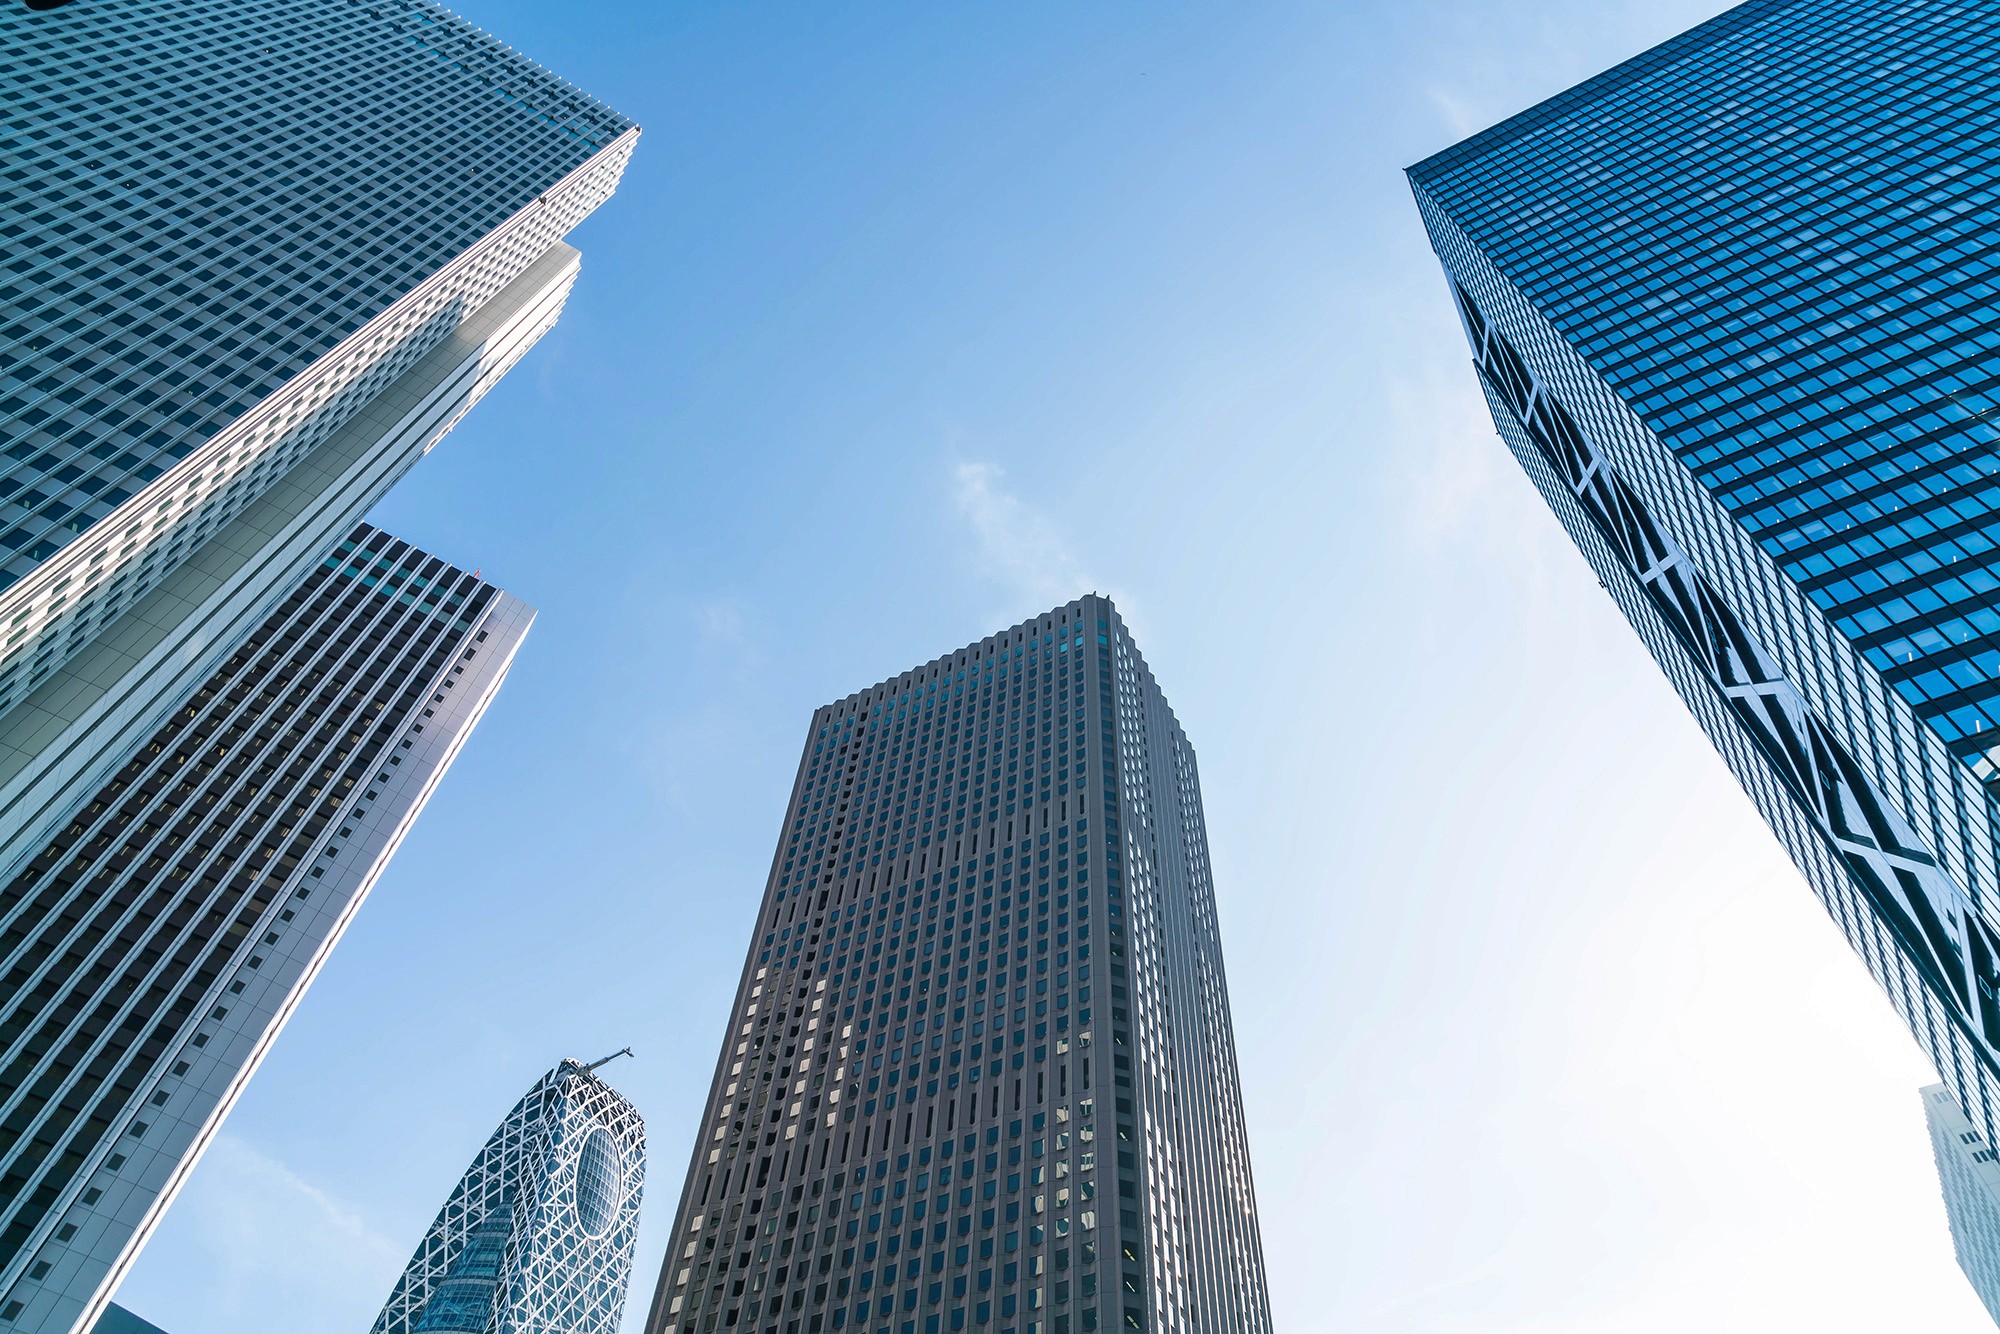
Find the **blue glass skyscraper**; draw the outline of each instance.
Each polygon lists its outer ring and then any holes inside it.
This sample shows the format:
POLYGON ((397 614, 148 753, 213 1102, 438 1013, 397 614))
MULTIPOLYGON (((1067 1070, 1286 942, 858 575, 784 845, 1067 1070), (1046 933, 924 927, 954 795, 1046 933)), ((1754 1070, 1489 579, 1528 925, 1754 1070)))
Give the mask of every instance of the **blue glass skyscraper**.
POLYGON ((1991 1143, 2000 1113, 2000 820, 2000 274, 2000 9, 1953 0, 1754 0, 1412 167, 1416 199, 1456 299, 1498 430, 1935 1062, 1952 1096, 1991 1143))

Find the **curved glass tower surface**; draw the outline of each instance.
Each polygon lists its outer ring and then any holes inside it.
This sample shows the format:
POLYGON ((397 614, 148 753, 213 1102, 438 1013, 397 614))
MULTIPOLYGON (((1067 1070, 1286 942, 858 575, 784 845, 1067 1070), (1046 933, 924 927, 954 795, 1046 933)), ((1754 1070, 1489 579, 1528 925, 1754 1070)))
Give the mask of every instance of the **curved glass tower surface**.
POLYGON ((1989 1143, 2000 1129, 2000 331, 2000 129, 2000 9, 1954 0, 1754 0, 1412 167, 1417 202, 1451 284, 1497 428, 1933 1060, 1954 1100, 1989 1143))
POLYGON ((634 1253, 644 1174, 644 1126, 633 1106, 595 1075, 595 1067, 566 1059, 536 1083, 508 1114, 459 1182, 423 1239, 373 1327, 372 1334, 511 1334, 559 1330, 567 1334, 614 1334, 620 1322, 634 1253))

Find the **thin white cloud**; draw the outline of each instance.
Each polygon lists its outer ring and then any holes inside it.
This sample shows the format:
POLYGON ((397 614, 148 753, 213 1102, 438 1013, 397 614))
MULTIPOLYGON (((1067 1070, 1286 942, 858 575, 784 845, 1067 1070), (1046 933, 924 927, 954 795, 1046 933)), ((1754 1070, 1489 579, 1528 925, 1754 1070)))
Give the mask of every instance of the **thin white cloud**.
POLYGON ((763 670, 766 661, 756 607, 732 595, 647 595, 646 614, 636 617, 630 659, 646 677, 634 687, 657 685, 663 672, 674 688, 651 696, 656 707, 619 717, 620 746, 628 752, 667 809, 682 817, 694 817, 714 798, 715 766, 722 756, 741 753, 756 744, 756 729, 745 706, 745 686, 763 670))
POLYGON ((1456 92, 1431 85, 1424 90, 1426 97, 1449 134, 1455 138, 1464 138, 1479 129, 1485 123, 1470 110, 1456 92))
POLYGON ((1434 554, 1453 549, 1515 561, 1527 556, 1538 564, 1560 534, 1542 506, 1529 502, 1533 488, 1497 433, 1470 368, 1460 363, 1444 374, 1433 370, 1391 378, 1387 390, 1398 442, 1396 487, 1403 493, 1408 532, 1418 547, 1434 554))
POLYGON ((761 659, 751 639, 743 602, 733 597, 719 596, 698 603, 693 610, 699 645, 705 652, 753 662, 761 659))
POLYGON ((1025 600, 1040 606, 1062 603, 1095 586, 1082 573, 1053 522, 1004 486, 1005 471, 996 464, 976 461, 958 463, 954 470, 954 502, 977 538, 980 570, 1025 600))
POLYGON ((363 1326, 388 1293, 416 1238, 401 1246, 376 1231, 357 1209, 264 1151, 225 1133, 216 1139, 174 1211, 178 1227, 157 1239, 128 1287, 131 1304, 171 1328, 198 1328, 230 1323, 282 1292, 289 1315, 283 1323, 298 1334, 363 1326), (180 1281, 171 1284, 148 1281, 170 1269, 180 1281), (182 1305, 196 1291, 203 1295, 199 1308, 182 1305))

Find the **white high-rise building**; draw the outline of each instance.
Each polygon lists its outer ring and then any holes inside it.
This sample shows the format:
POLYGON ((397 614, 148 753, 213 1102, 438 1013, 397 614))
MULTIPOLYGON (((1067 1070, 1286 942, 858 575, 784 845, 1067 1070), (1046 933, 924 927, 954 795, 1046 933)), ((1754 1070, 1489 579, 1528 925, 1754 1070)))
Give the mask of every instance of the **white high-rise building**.
POLYGON ((1921 1092, 1949 1226, 1958 1263, 1996 1323, 2000 1323, 2000 1152, 1970 1123, 1945 1085, 1932 1085, 1921 1092))
POLYGON ((0 902, 0 1333, 68 1334, 99 1310, 396 841, 489 695, 529 618, 519 602, 359 524, 374 505, 554 323, 579 270, 565 235, 613 192, 639 133, 629 121, 428 0, 72 1, 0 5, 0 118, 10 129, 0 180, 0 902), (334 596, 345 624, 375 626, 343 649, 297 600, 334 596), (389 726, 407 729, 366 773, 352 767, 389 726), (304 667, 266 657, 272 632, 295 636, 304 667), (286 675, 297 669, 358 694, 319 694, 286 675), (254 669, 277 683, 237 699, 233 682, 254 669), (459 653, 456 663, 409 656, 418 640, 459 653), (188 729, 202 729, 213 754, 182 747, 188 729))
POLYGON ((579 266, 562 237, 613 192, 639 133, 630 122, 432 2, 81 0, 42 12, 0 5, 0 118, 16 128, 0 200, 0 546, 0 864, 15 840, 58 821, 104 759, 147 731, 555 323, 579 266), (64 670, 82 651, 108 643, 89 671, 64 670))
POLYGON ((0 1019, 0 1121, 10 1133, 0 1148, 0 1229, 9 1245, 0 1273, 0 1328, 50 1334, 90 1325, 109 1299, 499 687, 534 614, 521 602, 441 560, 364 525, 294 590, 157 731, 131 751, 54 836, 36 846, 0 884, 0 939, 8 1004, 0 1019))

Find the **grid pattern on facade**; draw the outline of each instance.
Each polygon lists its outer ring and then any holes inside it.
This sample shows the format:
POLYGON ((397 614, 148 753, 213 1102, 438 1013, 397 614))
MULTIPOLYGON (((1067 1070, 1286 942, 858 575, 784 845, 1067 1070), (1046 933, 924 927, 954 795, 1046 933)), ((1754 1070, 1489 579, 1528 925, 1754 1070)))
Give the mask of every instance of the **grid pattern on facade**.
POLYGON ((652 1334, 717 1330, 988 1330, 1014 1334, 1151 1328, 1144 1235, 1114 1201, 1139 1198, 1138 1121, 1131 1094, 1134 1033, 1125 977, 1128 926, 1110 650, 1115 610, 1090 596, 820 710, 814 718, 649 1321, 652 1334))
MULTIPOLYGON (((1207 842, 1193 751, 1125 627, 1114 613, 1112 630, 1131 941, 1131 994, 1136 1071, 1113 1070, 1120 1087, 1116 1108, 1123 1115, 1137 1097, 1141 1145, 1119 1153, 1122 1225, 1146 1238, 1143 1250, 1122 1255, 1126 1291, 1143 1274, 1160 1331, 1268 1331, 1272 1328, 1217 918, 1207 866, 1207 842), (1126 1182, 1132 1183, 1138 1207, 1125 1214, 1126 1182)), ((1114 986, 1113 1022, 1121 1026, 1128 1014, 1114 986)))
POLYGON ((366 512, 555 321, 576 268, 576 252, 560 243, 375 400, 366 418, 350 422, 288 474, 285 485, 262 498, 215 535, 198 561, 171 573, 21 704, 0 717, 0 878, 54 832, 86 792, 93 791, 288 593, 295 582, 350 534, 366 512))
MULTIPOLYGON (((115 1175, 159 1119, 180 1115, 178 1075, 237 1007, 269 954, 317 891, 374 793, 370 775, 386 780, 418 740, 449 680, 482 651, 494 589, 460 570, 364 525, 313 573, 0 890, 0 988, 9 997, 0 1033, 0 1275, 37 1281, 56 1265, 77 1225, 56 1221, 72 1200, 92 1204, 91 1173, 115 1175), (163 1079, 162 1066, 178 1054, 181 1064, 163 1079)), ((0 1323, 16 1318, 28 1298, 0 1288, 0 1323)))
POLYGON ((47 14, 0 8, 0 44, 10 52, 10 77, 0 89, 14 151, 0 169, 0 236, 10 256, 0 280, 0 578, 0 609, 0 708, 19 697, 417 359, 608 195, 637 135, 627 122, 433 4, 404 0, 374 6, 328 0, 281 6, 243 0, 200 6, 142 3, 81 3, 47 14))
MULTIPOLYGON (((1763 635, 1773 623, 1770 604, 1742 593, 1741 569, 1729 548, 1711 537, 1703 543, 1701 563, 1687 556, 1660 521, 1674 495, 1640 465, 1630 486, 1619 470, 1644 456, 1618 428, 1631 425, 1592 401, 1593 382, 1550 355, 1552 334, 1444 220, 1427 213, 1451 273, 1479 294, 1477 303, 1463 296, 1468 334, 1481 354, 1480 377, 1501 435, 1612 594, 1843 931, 1964 1106, 1984 1124, 2000 1113, 1988 1050, 1969 1019, 1991 1031, 1989 1016, 1968 1008, 1923 970, 1905 919, 1881 910, 1890 897, 1872 894, 1830 830, 1828 815, 1847 807, 1845 797, 1823 802, 1818 782, 1836 771, 1830 766, 1801 783, 1802 769, 1784 752, 1824 726, 1825 717, 1852 719, 1846 700, 1811 694, 1805 714, 1790 690, 1793 668, 1754 681, 1737 675, 1763 655, 1745 625, 1763 635), (1565 403, 1575 404, 1568 425, 1588 420, 1605 438, 1569 431, 1553 411, 1565 403), (1606 464, 1601 448, 1626 445, 1617 465, 1606 464), (1759 724, 1748 710, 1767 711, 1771 726, 1759 724), (1796 739, 1773 744, 1772 726, 1796 739), (1550 406, 1534 431, 1528 428, 1544 402, 1550 406)), ((1923 865, 1923 848, 1902 868, 1919 876, 1914 899, 1951 905, 1958 881, 1923 865)), ((1857 792, 1883 783, 1878 753, 1853 780, 1857 792)), ((1962 948, 1947 932, 1926 934, 1942 954, 1962 961, 1962 948)), ((1936 764, 1954 769, 1984 807, 1972 774, 1951 764, 1940 748, 1936 764)), ((1873 702, 1885 709, 1896 697, 1879 691, 1873 702)), ((1852 745, 1855 733, 1835 728, 1838 742, 1852 745)), ((1700 541, 1705 529, 1683 524, 1700 541)))
POLYGON ((1884 919, 1866 897, 1828 839, 1746 728, 1707 666, 1689 650, 1688 644, 1579 498, 1568 477, 1558 472, 1497 392, 1485 381, 1501 436, 1569 534, 1803 874, 1849 944, 1860 955, 1914 1035, 1937 1065, 1956 1099, 1990 1125, 1998 1108, 1989 1069, 1960 1017, 1948 1012, 1941 992, 1929 986, 1884 919))
POLYGON ((1757 0, 1413 169, 1422 188, 1584 357, 1956 753, 1990 781, 2000 770, 1986 755, 2000 738, 2000 309, 1993 300, 2000 277, 2000 127, 1990 113, 2000 82, 2000 13, 1954 0, 1757 0))
POLYGON ((631 1104, 578 1061, 565 1060, 538 1081, 503 1120, 453 1190, 420 1244, 372 1329, 372 1334, 509 1334, 559 1330, 567 1334, 616 1334, 631 1271, 644 1178, 644 1125, 631 1104))
MULTIPOLYGON (((1463 288, 1456 289, 1469 331, 1475 332, 1475 358, 1497 418, 1509 421, 1577 500, 1622 568, 1638 579, 1656 610, 1731 708, 1736 722, 1836 854, 1901 953, 1993 1062, 2000 1065, 2000 938, 1829 728, 1704 574, 1657 524, 1643 500, 1578 425, 1557 396, 1532 373, 1505 334, 1492 327, 1463 288)), ((1870 959, 1879 977, 1886 971, 1883 961, 1870 959)))
MULTIPOLYGON (((1681 373, 1658 360, 1670 343, 1701 363, 1690 375, 1706 388, 1735 384, 1753 407, 1765 392, 1872 404, 1882 450, 1903 449, 1915 419, 1897 419, 1880 383, 1901 339, 1924 366, 1972 367, 1975 354, 1951 335, 1970 326, 1945 290, 1934 305, 1903 291, 1882 297, 1902 313, 1876 326, 1874 309, 1843 309, 1835 272, 1810 282, 1788 266, 1821 236, 1797 199, 1879 191, 1886 219, 1911 165, 1879 157, 1883 97, 1903 97, 1899 133, 1935 135, 1936 187, 1948 190, 1960 150, 1973 171, 1990 151, 1952 97, 1930 97, 1932 33, 1992 16, 1952 4, 1808 6, 1759 0, 1411 169, 1420 211, 1456 292, 1499 431, 1660 662, 1981 1132, 1992 1138, 2000 1105, 1993 1050, 1996 820, 1986 766, 1836 618, 1771 528, 1724 492, 1649 392, 1681 373), (1725 140, 1675 157, 1646 142, 1704 124, 1705 97, 1752 85, 1785 90, 1793 105, 1770 125, 1796 164, 1818 163, 1817 175, 1771 174, 1773 228, 1761 253, 1720 235, 1712 251, 1682 254, 1673 284, 1602 307, 1589 330, 1574 315, 1620 281, 1613 252, 1644 268, 1671 238, 1660 211, 1686 207, 1747 227, 1764 197, 1725 140), (1797 319, 1796 299, 1813 300, 1842 337, 1758 346, 1754 368, 1713 360, 1717 322, 1740 321, 1769 285, 1772 321, 1797 319), (1536 232, 1574 226, 1574 218, 1594 219, 1573 273, 1558 283, 1551 254, 1528 264, 1536 232), (1844 51, 1875 72, 1872 87, 1850 91, 1827 53, 1844 51), (1634 348, 1652 360, 1647 387, 1631 377, 1634 348), (1810 384, 1788 385, 1794 362, 1810 368, 1810 384), (1618 307, 1629 320, 1627 339, 1611 323, 1618 307)), ((1785 439, 1806 473, 1845 469, 1856 439, 1828 435, 1818 419, 1785 439)), ((1945 225, 1909 241, 1948 268, 1965 263, 1963 240, 1945 225)), ((1858 544, 1840 559, 1896 561, 1889 548, 1858 544)), ((1722 348, 1749 360, 1752 342, 1739 329, 1722 348)), ((1960 475, 1956 499, 1974 500, 1984 483, 1960 475)), ((1993 77, 1985 65, 1953 75, 1968 87, 1993 77)), ((1910 492, 1914 534, 1927 501, 1910 492)), ((1934 264, 1915 287, 1938 289, 1934 264)), ((1951 432, 1927 418, 1916 434, 1951 432)))
POLYGON ((1949 1090, 1937 1085, 1920 1092, 1957 1261, 1991 1316, 2000 1323, 2000 1162, 1993 1145, 1966 1120, 1949 1090))

